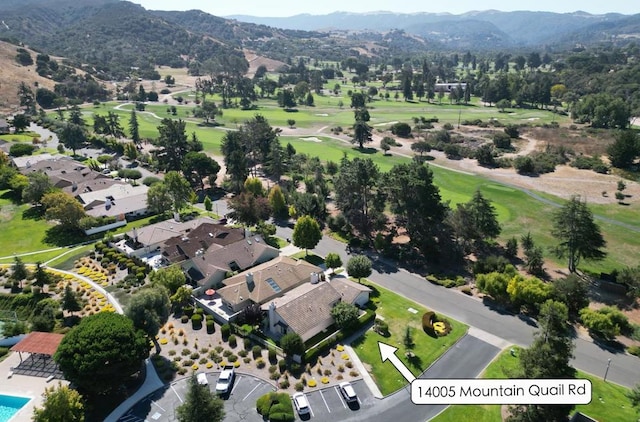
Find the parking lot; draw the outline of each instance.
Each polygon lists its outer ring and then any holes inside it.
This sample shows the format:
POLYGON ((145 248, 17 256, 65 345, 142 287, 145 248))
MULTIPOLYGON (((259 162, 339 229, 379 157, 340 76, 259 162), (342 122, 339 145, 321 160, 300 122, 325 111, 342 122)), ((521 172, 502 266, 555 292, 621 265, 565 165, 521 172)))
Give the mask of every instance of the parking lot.
MULTIPOLYGON (((339 390, 338 386, 334 386, 319 390, 309 391, 305 392, 308 400, 311 412, 310 420, 328 421, 333 420, 339 421, 364 408, 373 407, 378 400, 373 397, 365 384, 362 380, 351 382, 358 398, 358 403, 350 404, 346 403, 339 390)), ((299 414, 295 416, 300 420, 299 414)))
MULTIPOLYGON (((305 420, 340 420, 352 415, 360 409, 371 407, 378 401, 372 395, 362 380, 351 382, 358 397, 358 403, 347 404, 336 386, 306 392, 311 411, 311 416, 305 420)), ((118 421, 123 422, 139 422, 148 421, 169 422, 177 420, 175 416, 175 408, 182 404, 187 391, 187 377, 173 383, 165 388, 154 393, 137 404, 118 421)), ((265 381, 246 374, 236 374, 236 378, 229 396, 225 398, 226 422, 233 422, 248 421, 263 422, 263 418, 257 413, 255 405, 258 398, 270 391, 274 391, 274 387, 265 381)), ((210 388, 214 389, 219 372, 206 373, 210 388)), ((296 419, 301 419, 296 413, 296 419)))
MULTIPOLYGON (((187 392, 188 377, 175 382, 138 403, 121 418, 119 422, 137 422, 148 421, 169 422, 177 420, 175 416, 175 408, 182 404, 187 392)), ((267 382, 251 376, 237 373, 230 395, 225 397, 226 422, 250 421, 263 422, 262 418, 257 412, 255 407, 256 401, 260 396, 270 391, 274 391, 274 387, 267 382)), ((219 372, 206 373, 210 389, 214 391, 219 372)))

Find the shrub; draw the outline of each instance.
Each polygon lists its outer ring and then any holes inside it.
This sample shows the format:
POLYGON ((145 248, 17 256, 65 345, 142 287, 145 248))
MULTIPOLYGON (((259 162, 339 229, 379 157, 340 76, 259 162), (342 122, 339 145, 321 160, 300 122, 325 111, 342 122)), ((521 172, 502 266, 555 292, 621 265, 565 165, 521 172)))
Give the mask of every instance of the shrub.
POLYGON ((211 320, 207 320, 206 323, 206 327, 208 335, 209 334, 213 334, 215 331, 215 322, 211 320))
POLYGON ((235 335, 231 334, 228 338, 228 342, 230 347, 235 348, 237 345, 237 339, 235 335))
POLYGON ((281 389, 285 389, 289 388, 290 384, 289 380, 286 378, 281 381, 280 380, 279 386, 281 389))
POLYGON ((295 385, 295 390, 299 392, 304 390, 304 383, 302 382, 297 382, 295 385))
POLYGON ((223 340, 226 341, 228 340, 231 332, 231 328, 229 324, 223 324, 220 329, 221 331, 221 335, 223 340))
POLYGON ((403 122, 399 122, 394 124, 391 126, 391 131, 394 135, 405 138, 410 136, 411 134, 411 126, 408 124, 403 122))
POLYGON ((535 170, 535 166, 534 162, 532 158, 528 156, 517 156, 513 162, 514 167, 519 174, 533 174, 535 170))
POLYGON ((189 316, 187 315, 182 315, 181 318, 181 322, 183 323, 187 323, 189 320, 189 316))
MULTIPOLYGON (((502 256, 491 255, 485 258, 481 258, 476 261, 473 266, 473 274, 485 274, 493 272, 504 272, 505 269, 509 262, 506 258, 502 256)), ((516 250, 517 248, 517 239, 516 241, 516 250)))
POLYGON ((493 142, 496 148, 503 149, 510 149, 511 147, 511 138, 508 134, 504 133, 496 133, 493 137, 493 142))
POLYGON ((233 363, 234 363, 238 360, 238 356, 234 354, 232 354, 227 357, 228 362, 233 363))
POLYGON ((640 346, 630 346, 626 349, 628 353, 638 357, 640 357, 640 346))
POLYGON ((257 358, 255 362, 256 362, 256 367, 259 369, 265 368, 266 364, 263 358, 262 357, 258 357, 260 358, 257 358))
POLYGON ((252 352, 253 358, 255 359, 261 356, 262 349, 259 345, 255 345, 254 347, 253 345, 252 352))
POLYGON ((424 313, 422 319, 422 324, 423 330, 429 334, 435 334, 433 328, 433 322, 435 322, 435 312, 429 311, 424 313))
POLYGON ((280 371, 280 372, 284 372, 284 371, 286 368, 286 361, 283 359, 282 359, 278 361, 278 367, 280 371))
POLYGON ((374 323, 374 331, 376 332, 384 337, 388 337, 390 333, 389 332, 388 325, 386 321, 380 319, 376 319, 374 323))
POLYGON ((35 146, 30 144, 24 143, 15 143, 10 146, 9 154, 14 157, 19 157, 28 155, 32 155, 36 148, 35 146))
POLYGON ((192 324, 193 329, 200 329, 202 326, 202 319, 203 319, 202 315, 198 314, 193 314, 191 318, 192 324))
POLYGON ((277 359, 277 354, 275 349, 273 348, 269 348, 268 351, 268 358, 271 363, 275 363, 277 359))

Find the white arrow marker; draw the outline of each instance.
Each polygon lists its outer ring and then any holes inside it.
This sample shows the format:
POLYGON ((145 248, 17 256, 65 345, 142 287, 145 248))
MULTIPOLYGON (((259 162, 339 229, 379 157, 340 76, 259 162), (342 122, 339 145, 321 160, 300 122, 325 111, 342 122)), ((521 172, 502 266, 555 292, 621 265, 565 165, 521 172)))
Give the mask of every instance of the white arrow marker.
POLYGON ((378 342, 382 362, 389 360, 394 367, 398 370, 409 383, 412 383, 416 378, 412 373, 396 355, 395 353, 398 349, 382 342, 378 342))

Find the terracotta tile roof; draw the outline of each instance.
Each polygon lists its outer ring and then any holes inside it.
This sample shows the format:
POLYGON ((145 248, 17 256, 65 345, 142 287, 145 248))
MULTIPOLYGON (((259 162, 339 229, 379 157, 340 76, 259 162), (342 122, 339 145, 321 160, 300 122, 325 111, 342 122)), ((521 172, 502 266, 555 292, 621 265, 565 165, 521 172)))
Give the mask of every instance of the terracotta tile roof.
POLYGON ((54 355, 58 347, 64 336, 63 334, 50 333, 44 332, 31 332, 22 340, 15 345, 9 350, 13 351, 22 352, 52 356, 54 355))

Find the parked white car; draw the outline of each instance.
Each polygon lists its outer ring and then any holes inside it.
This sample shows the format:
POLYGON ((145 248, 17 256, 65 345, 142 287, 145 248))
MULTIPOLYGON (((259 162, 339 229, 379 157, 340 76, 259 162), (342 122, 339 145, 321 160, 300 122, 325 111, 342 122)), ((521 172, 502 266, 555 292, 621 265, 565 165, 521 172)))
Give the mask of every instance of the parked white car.
POLYGON ((220 375, 216 384, 216 393, 223 395, 229 393, 234 379, 235 374, 233 366, 225 366, 220 374, 220 375))
POLYGON ((351 383, 347 382, 343 382, 339 384, 339 389, 346 402, 349 403, 357 402, 357 396, 355 391, 351 383))
POLYGON ((206 375, 207 374, 202 372, 197 374, 197 380, 198 384, 203 385, 209 385, 208 380, 206 375))
POLYGON ((299 415, 306 415, 310 414, 310 410, 309 403, 305 394, 301 392, 296 392, 298 393, 293 394, 292 398, 293 398, 294 405, 299 415))

